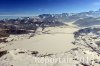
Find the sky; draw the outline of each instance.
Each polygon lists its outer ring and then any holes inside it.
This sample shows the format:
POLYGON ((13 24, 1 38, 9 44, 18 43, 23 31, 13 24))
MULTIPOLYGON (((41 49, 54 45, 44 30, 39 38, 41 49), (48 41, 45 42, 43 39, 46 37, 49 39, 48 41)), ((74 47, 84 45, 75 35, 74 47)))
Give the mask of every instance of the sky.
POLYGON ((42 14, 49 14, 47 13, 54 14, 65 13, 69 12, 67 13, 72 13, 72 12, 74 13, 87 11, 94 10, 94 11, 100 8, 100 0, 0 0, 0 15, 4 16, 7 15, 14 15, 18 16, 16 15, 21 16, 23 15, 28 16, 26 15, 30 16, 42 14))

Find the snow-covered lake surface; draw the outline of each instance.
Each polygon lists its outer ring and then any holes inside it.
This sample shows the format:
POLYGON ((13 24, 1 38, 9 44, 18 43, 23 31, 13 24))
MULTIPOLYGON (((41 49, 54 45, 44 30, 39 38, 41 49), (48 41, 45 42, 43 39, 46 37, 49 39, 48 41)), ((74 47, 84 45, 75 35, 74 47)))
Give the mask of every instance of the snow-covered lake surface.
POLYGON ((63 28, 59 27, 48 27, 50 28, 46 28, 43 32, 47 34, 36 35, 36 36, 29 39, 26 39, 12 42, 12 45, 7 46, 4 48, 2 49, 7 49, 8 50, 20 48, 20 49, 33 50, 38 51, 42 53, 55 53, 66 52, 64 51, 69 50, 73 47, 75 46, 72 44, 72 41, 74 41, 74 36, 73 32, 74 32, 78 29, 76 28, 62 27, 63 28))

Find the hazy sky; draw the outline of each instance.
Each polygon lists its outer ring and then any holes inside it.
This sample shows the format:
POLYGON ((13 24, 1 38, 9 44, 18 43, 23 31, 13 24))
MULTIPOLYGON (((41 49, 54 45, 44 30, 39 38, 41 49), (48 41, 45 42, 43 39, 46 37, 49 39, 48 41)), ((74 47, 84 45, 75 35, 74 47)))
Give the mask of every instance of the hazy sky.
POLYGON ((96 10, 100 8, 100 0, 0 0, 0 15, 36 15, 44 13, 56 13, 71 12, 80 12, 92 10, 96 10))

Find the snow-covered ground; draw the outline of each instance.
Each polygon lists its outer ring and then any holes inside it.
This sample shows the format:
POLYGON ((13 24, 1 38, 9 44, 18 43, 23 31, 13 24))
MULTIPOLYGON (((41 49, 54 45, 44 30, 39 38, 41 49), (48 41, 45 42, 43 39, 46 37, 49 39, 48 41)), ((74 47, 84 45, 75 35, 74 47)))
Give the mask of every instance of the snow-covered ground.
MULTIPOLYGON (((88 42, 94 42, 90 40, 89 41, 89 36, 85 36, 80 38, 80 40, 76 40, 73 33, 78 30, 79 30, 78 28, 67 26, 63 26, 61 27, 49 27, 47 28, 43 31, 41 31, 41 28, 38 29, 34 37, 28 38, 27 37, 29 36, 24 36, 27 38, 23 39, 22 39, 14 41, 9 42, 4 44, 6 46, 1 47, 0 51, 1 50, 2 51, 8 50, 7 51, 4 55, 1 56, 0 61, 0 66, 100 66, 100 54, 99 54, 91 49, 92 48, 88 46, 90 45, 85 45, 88 44, 86 42, 90 43, 88 42), (84 43, 83 38, 87 40, 86 41, 84 43)), ((9 38, 15 38, 13 36, 9 38)), ((10 40, 12 39, 8 39, 10 40)))

